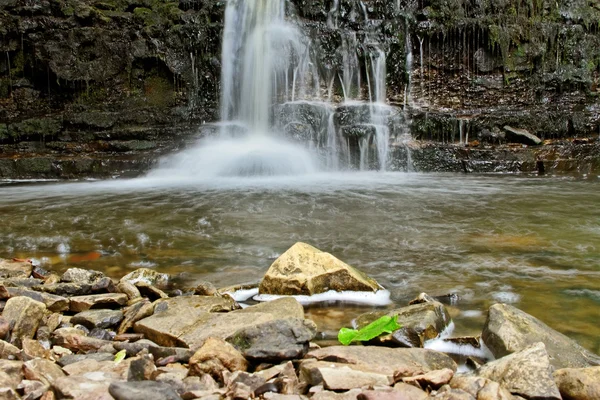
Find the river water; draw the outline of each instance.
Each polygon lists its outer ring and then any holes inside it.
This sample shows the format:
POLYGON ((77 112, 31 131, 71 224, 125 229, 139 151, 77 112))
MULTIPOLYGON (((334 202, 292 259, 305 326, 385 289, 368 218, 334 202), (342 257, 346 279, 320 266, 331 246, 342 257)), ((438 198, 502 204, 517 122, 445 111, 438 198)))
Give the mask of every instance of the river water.
MULTIPOLYGON (((495 302, 511 303, 571 337, 594 352, 600 352, 600 186, 597 181, 570 178, 493 175, 409 174, 399 173, 357 172, 286 177, 198 179, 141 178, 133 180, 71 183, 5 184, 0 187, 0 257, 32 258, 48 268, 59 272, 70 266, 97 269, 115 277, 142 266, 179 275, 190 287, 196 280, 209 280, 218 286, 259 281, 274 259, 297 241, 307 242, 368 273, 389 290, 395 304, 404 304, 423 290, 432 295, 457 294, 460 298, 448 307, 457 326, 455 334, 478 334, 482 328, 488 307, 495 302)), ((334 306, 308 310, 324 331, 334 331, 366 308, 334 306)))

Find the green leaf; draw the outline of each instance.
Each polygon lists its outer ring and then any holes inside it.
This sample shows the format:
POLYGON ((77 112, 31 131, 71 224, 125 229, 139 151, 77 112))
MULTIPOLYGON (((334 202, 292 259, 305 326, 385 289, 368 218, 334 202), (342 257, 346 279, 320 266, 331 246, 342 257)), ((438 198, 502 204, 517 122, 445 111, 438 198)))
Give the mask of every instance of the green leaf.
POLYGON ((338 332, 338 340, 344 345, 348 345, 354 341, 368 341, 384 333, 391 333, 400 328, 401 326, 397 321, 398 315, 392 317, 388 316, 383 316, 364 327, 358 330, 343 328, 338 332))
POLYGON ((124 349, 115 354, 114 360, 115 364, 119 364, 126 356, 126 350, 124 349))

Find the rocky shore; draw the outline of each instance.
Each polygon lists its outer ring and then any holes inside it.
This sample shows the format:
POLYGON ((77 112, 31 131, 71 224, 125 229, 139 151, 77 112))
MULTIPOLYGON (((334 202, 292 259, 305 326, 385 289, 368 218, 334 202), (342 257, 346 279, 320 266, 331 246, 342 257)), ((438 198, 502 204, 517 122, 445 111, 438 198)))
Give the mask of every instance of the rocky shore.
POLYGON ((59 276, 23 260, 0 260, 0 399, 246 399, 253 398, 276 399, 578 399, 600 399, 600 358, 530 315, 504 303, 491 306, 480 337, 449 338, 452 322, 444 304, 424 292, 408 304, 365 313, 354 320, 355 329, 363 327, 384 315, 396 316, 401 328, 357 345, 318 346, 319 327, 306 316, 299 299, 317 295, 333 296, 339 292, 378 295, 385 291, 377 282, 329 254, 299 242, 275 261, 257 288, 216 288, 206 281, 194 287, 174 286, 170 276, 148 269, 138 269, 116 280, 97 271, 71 268, 59 276), (255 294, 275 299, 258 303, 246 300, 255 294))

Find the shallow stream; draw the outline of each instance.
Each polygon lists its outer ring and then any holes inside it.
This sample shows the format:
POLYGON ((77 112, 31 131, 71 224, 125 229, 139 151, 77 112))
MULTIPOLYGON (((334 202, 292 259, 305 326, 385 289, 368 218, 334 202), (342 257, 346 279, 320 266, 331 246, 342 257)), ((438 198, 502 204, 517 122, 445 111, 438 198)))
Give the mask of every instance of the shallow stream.
MULTIPOLYGON (((455 335, 480 333, 488 306, 495 302, 511 303, 566 334, 596 353, 600 352, 600 188, 599 182, 569 178, 492 175, 480 176, 357 172, 274 178, 177 179, 148 178, 118 181, 63 183, 0 184, 0 257, 34 258, 44 266, 60 272, 70 265, 97 269, 115 277, 142 266, 180 275, 191 287, 196 280, 208 280, 219 286, 258 281, 275 258, 297 241, 307 242, 368 273, 391 291, 393 301, 402 305, 422 291, 436 296, 455 292, 460 298, 448 307, 456 325, 455 335)), ((365 307, 331 305, 307 310, 324 331, 332 333, 359 313, 366 311, 365 307)))

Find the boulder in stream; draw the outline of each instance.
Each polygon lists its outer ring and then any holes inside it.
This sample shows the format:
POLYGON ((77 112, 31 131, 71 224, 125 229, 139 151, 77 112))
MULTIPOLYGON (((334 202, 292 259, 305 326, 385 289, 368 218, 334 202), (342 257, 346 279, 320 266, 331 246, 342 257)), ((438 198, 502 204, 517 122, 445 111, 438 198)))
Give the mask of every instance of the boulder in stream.
POLYGON ((260 284, 259 289, 259 294, 286 295, 312 295, 329 291, 360 291, 375 292, 383 288, 376 281, 330 254, 302 242, 298 242, 289 249, 273 262, 260 284))

